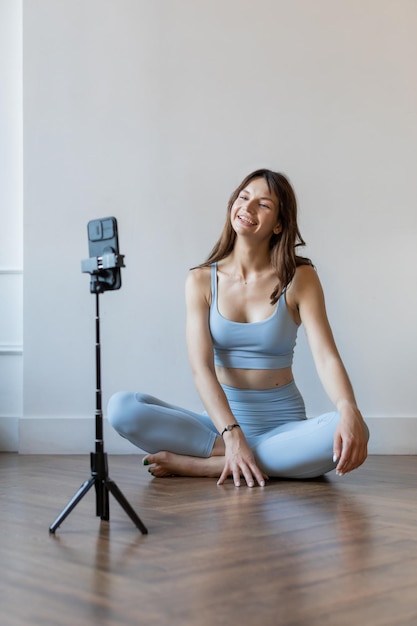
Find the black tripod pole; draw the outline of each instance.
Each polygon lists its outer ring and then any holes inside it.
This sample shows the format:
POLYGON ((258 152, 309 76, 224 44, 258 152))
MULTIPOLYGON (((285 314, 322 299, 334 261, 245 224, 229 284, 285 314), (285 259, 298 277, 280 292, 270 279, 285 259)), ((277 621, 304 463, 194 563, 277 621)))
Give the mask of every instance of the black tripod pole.
POLYGON ((106 521, 110 520, 109 509, 109 491, 113 495, 134 523, 143 534, 147 534, 148 530, 113 480, 108 477, 108 464, 107 455, 104 451, 101 376, 100 318, 99 302, 100 288, 99 282, 94 282, 94 275, 91 283, 95 285, 96 311, 95 327, 96 335, 95 355, 96 359, 96 401, 95 424, 96 431, 95 452, 90 454, 91 464, 91 477, 84 482, 64 509, 49 528, 50 533, 55 533, 56 530, 90 489, 94 484, 96 493, 96 516, 106 521))
MULTIPOLYGON (((96 369, 96 400, 95 423, 96 436, 95 443, 95 453, 91 453, 91 466, 92 476, 101 478, 106 477, 108 472, 107 459, 107 455, 104 451, 103 428, 102 400, 101 381, 101 350, 100 327, 99 293, 95 293, 96 303, 95 332, 96 338, 95 347, 96 369)), ((96 497, 96 515, 104 520, 109 520, 109 502, 108 491, 104 487, 102 481, 95 481, 96 497)))

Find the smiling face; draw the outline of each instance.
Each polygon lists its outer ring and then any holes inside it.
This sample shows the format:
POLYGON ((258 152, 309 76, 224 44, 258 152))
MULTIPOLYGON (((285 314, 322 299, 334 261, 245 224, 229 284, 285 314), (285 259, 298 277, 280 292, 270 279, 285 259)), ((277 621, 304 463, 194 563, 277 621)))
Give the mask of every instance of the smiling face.
POLYGON ((240 192, 237 197, 232 206, 230 216, 232 226, 237 235, 244 236, 256 236, 257 239, 265 239, 269 240, 274 233, 278 234, 281 229, 279 222, 278 211, 278 199, 274 192, 270 190, 266 181, 264 178, 255 178, 248 183, 240 192))

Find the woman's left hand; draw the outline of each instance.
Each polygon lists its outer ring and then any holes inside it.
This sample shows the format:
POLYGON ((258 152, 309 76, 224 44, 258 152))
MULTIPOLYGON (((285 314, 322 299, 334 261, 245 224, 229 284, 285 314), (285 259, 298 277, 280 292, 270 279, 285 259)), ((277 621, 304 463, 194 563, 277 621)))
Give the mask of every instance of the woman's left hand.
POLYGON ((340 420, 335 434, 333 451, 335 460, 338 460, 336 471, 337 475, 343 475, 359 467, 364 462, 367 457, 367 445, 369 437, 369 432, 361 414, 357 407, 351 406, 345 406, 340 411, 340 420))

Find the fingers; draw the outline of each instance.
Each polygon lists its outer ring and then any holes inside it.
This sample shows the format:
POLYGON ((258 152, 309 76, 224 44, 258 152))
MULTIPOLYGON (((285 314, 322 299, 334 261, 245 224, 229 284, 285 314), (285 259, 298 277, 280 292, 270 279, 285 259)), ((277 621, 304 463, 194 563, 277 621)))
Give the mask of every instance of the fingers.
POLYGON ((345 443, 344 447, 339 459, 336 469, 336 474, 342 476, 347 473, 357 468, 362 465, 365 460, 367 456, 367 445, 354 445, 352 442, 348 445, 345 443))
MULTIPOLYGON (((259 486, 264 487, 266 482, 269 478, 267 475, 260 471, 258 467, 255 465, 252 469, 253 474, 255 479, 259 486)), ((249 484, 248 484, 248 486, 254 486, 249 484)))
POLYGON ((256 482, 259 486, 264 487, 268 476, 260 471, 256 465, 251 468, 246 465, 242 465, 241 469, 237 464, 231 471, 226 465, 216 485, 222 485, 229 476, 232 476, 235 487, 241 487, 241 477, 243 477, 248 487, 253 488, 256 482))
POLYGON ((233 471, 233 480, 236 487, 240 487, 240 472, 236 467, 233 471))
MULTIPOLYGON (((333 462, 335 462, 339 461, 340 463, 341 454, 342 456, 342 441, 341 437, 337 434, 336 434, 333 447, 333 462)), ((340 465, 338 465, 336 469, 338 469, 340 465)))
POLYGON ((217 483, 217 485, 222 485, 228 477, 229 473, 227 467, 225 467, 217 483))
POLYGON ((337 463, 335 472, 339 475, 343 475, 359 467, 367 459, 367 449, 369 437, 369 431, 365 423, 361 420, 341 419, 340 423, 335 435, 333 448, 334 454, 333 460, 337 463))
POLYGON ((366 458, 367 454, 366 450, 367 446, 360 442, 350 435, 346 436, 342 436, 341 433, 336 433, 333 448, 333 462, 337 462, 336 469, 336 474, 342 476, 360 466, 366 458))
MULTIPOLYGON (((217 483, 217 485, 222 485, 228 477, 230 475, 232 476, 234 484, 236 487, 240 487, 241 482, 240 481, 240 471, 238 467, 235 467, 232 471, 228 470, 227 465, 223 470, 223 471, 217 483)), ((253 486, 253 484, 249 485, 248 483, 248 486, 253 486)))

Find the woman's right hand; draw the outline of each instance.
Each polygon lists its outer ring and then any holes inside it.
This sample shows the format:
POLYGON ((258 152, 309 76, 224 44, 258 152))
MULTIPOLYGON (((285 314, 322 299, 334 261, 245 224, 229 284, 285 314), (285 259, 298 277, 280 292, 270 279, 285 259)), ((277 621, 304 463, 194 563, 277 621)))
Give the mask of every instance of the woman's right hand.
POLYGON ((240 428, 234 428, 233 430, 224 432, 223 438, 225 445, 225 464, 221 475, 217 483, 221 486, 230 475, 233 479, 236 488, 241 486, 241 475, 244 478, 248 487, 254 487, 256 482, 263 487, 268 477, 259 468, 256 463, 252 452, 240 428))

